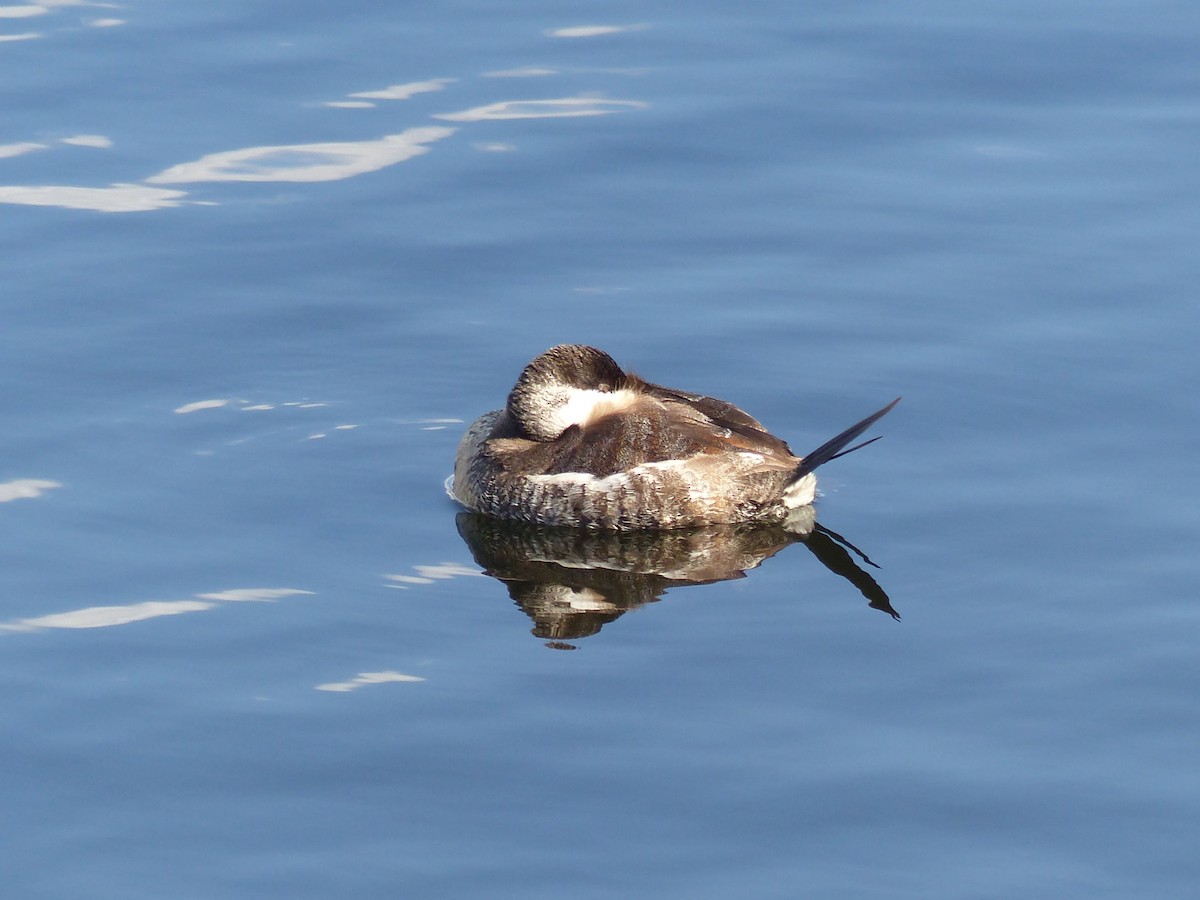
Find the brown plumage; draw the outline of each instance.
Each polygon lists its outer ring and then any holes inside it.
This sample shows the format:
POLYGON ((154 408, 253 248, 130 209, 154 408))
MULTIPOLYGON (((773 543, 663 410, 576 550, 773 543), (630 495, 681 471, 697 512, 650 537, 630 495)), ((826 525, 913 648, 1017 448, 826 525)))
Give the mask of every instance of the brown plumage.
POLYGON ((768 433, 756 419, 725 401, 655 385, 622 370, 605 352, 582 345, 558 345, 535 359, 523 370, 503 409, 487 413, 471 425, 459 446, 451 494, 465 506, 497 517, 544 524, 623 529, 666 528, 759 521, 784 522, 789 511, 811 503, 815 492, 814 468, 846 451, 845 447, 899 401, 895 401, 803 458, 793 455, 785 442, 768 433))

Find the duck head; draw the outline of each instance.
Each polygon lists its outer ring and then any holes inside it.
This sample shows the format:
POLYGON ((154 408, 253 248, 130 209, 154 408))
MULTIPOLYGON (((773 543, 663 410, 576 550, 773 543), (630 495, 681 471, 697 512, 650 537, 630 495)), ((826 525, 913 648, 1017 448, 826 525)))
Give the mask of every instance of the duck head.
POLYGON ((507 410, 526 435, 537 441, 553 441, 572 425, 585 425, 599 416, 620 410, 632 402, 634 382, 607 353, 586 345, 558 345, 546 351, 527 365, 507 398, 507 410))

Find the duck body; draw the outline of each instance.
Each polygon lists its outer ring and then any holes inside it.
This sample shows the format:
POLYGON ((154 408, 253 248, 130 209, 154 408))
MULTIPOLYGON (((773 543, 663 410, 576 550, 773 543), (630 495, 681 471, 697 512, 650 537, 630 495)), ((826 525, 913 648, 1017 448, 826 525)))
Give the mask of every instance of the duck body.
POLYGON ((751 522, 782 523, 791 511, 812 504, 817 486, 813 468, 835 455, 892 406, 883 409, 804 458, 793 455, 786 443, 770 434, 756 419, 726 401, 652 384, 622 370, 605 352, 583 345, 559 345, 536 358, 522 372, 503 409, 486 413, 470 425, 457 450, 451 493, 464 506, 495 517, 546 525, 612 529, 661 529, 751 522))

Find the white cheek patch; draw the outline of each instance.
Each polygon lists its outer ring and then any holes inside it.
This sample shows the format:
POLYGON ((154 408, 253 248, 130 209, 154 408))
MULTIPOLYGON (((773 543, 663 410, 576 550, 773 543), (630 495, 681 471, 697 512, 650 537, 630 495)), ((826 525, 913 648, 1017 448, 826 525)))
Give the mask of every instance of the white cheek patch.
POLYGON ((623 412, 631 408, 638 401, 638 394, 632 390, 623 389, 612 392, 606 392, 590 389, 572 389, 566 402, 556 410, 556 425, 560 433, 573 425, 585 426, 607 415, 623 412))

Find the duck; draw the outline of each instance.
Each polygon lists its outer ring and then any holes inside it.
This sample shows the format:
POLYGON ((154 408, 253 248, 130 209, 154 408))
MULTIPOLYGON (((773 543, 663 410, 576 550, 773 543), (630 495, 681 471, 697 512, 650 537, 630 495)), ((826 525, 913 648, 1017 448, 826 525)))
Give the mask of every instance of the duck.
POLYGON ((501 409, 483 414, 468 427, 459 444, 447 490, 464 507, 494 517, 539 525, 618 530, 667 529, 749 523, 782 524, 797 510, 814 504, 817 484, 814 469, 879 438, 847 446, 897 405, 900 397, 803 456, 796 455, 756 419, 729 402, 648 382, 621 368, 608 353, 588 345, 562 344, 548 349, 525 366, 501 409))

